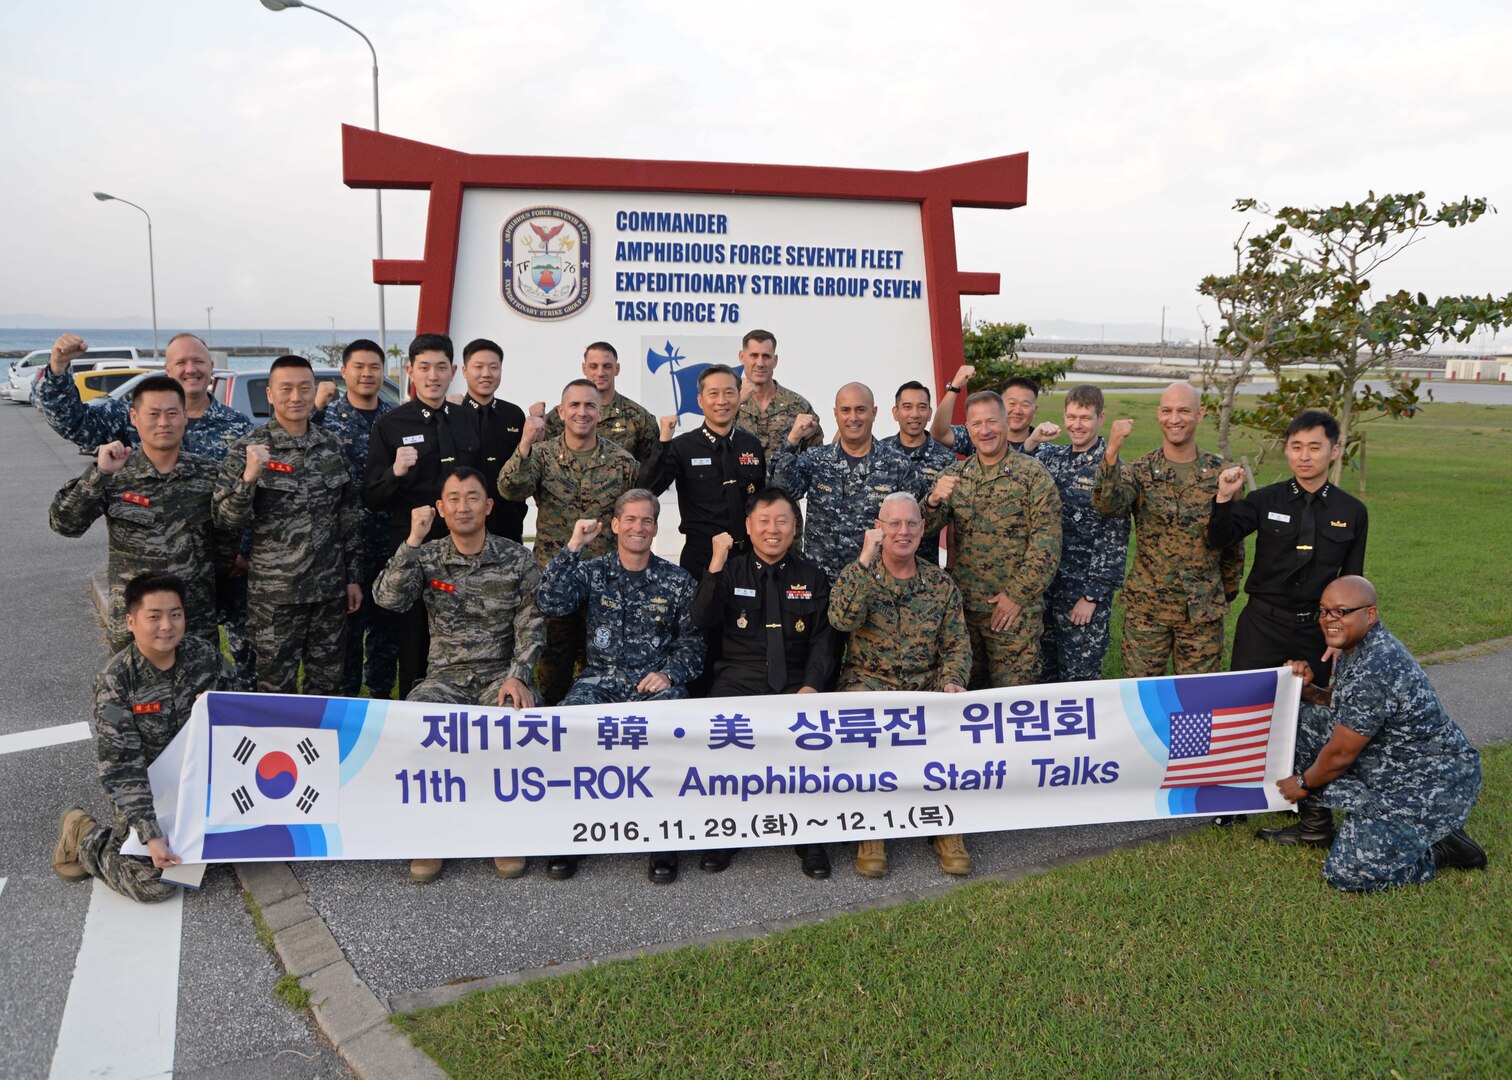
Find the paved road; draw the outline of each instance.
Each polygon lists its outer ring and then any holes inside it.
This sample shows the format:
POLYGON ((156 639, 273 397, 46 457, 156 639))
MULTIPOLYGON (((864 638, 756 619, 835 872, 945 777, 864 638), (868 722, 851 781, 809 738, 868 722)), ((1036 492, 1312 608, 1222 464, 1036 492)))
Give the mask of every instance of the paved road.
MULTIPOLYGON (((356 970, 378 995, 401 1007, 425 991, 449 984, 738 928, 939 885, 945 880, 923 842, 890 844, 894 870, 883 882, 861 879, 838 857, 836 876, 823 884, 803 878, 789 848, 745 851, 726 874, 711 877, 692 868, 672 887, 657 888, 644 881, 644 856, 588 858, 575 881, 547 881, 536 859, 520 881, 498 882, 488 861, 454 862, 433 886, 411 887, 399 862, 295 864, 295 871, 356 970)), ((0 578, 0 672, 7 692, 0 699, 0 741, 15 733, 75 723, 89 716, 89 687, 104 658, 84 586, 89 572, 103 561, 103 533, 66 541, 45 529, 46 506, 57 487, 84 467, 86 460, 51 434, 31 408, 0 404, 0 442, 7 450, 0 476, 0 556, 8 572, 0 578)), ((67 1009, 82 1009, 72 975, 113 939, 130 932, 129 911, 113 934, 84 931, 94 885, 61 883, 48 867, 58 811, 73 802, 104 810, 87 740, 0 754, 0 786, 11 809, 0 825, 0 1077, 48 1076, 67 1009)), ((269 996, 279 970, 257 940, 230 870, 215 867, 183 904, 176 1002, 169 1002, 170 1060, 178 1077, 341 1077, 344 1067, 305 1021, 269 996)), ((1503 707, 1512 685, 1512 650, 1435 667, 1431 671, 1451 711, 1478 743, 1512 739, 1512 718, 1503 707)), ((1016 832, 971 838, 972 853, 983 872, 1001 872, 1171 829, 1157 822, 1016 832)), ((122 1007, 145 1008, 125 986, 122 1007)))

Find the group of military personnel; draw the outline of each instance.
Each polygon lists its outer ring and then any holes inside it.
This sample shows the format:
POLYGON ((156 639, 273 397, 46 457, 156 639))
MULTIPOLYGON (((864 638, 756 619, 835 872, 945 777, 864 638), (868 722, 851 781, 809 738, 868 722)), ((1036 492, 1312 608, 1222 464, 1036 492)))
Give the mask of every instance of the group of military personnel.
MULTIPOLYGON (((191 334, 170 341, 165 374, 142 381, 129 406, 82 407, 66 369, 84 342, 60 337, 38 394, 43 413, 58 432, 97 451, 96 461, 53 500, 52 527, 79 536, 101 515, 109 526, 110 662, 97 688, 96 733, 114 820, 102 826, 75 807, 64 816, 54 863, 63 876, 94 875, 139 900, 168 895, 157 875, 175 860, 153 818, 145 771, 202 689, 244 686, 267 692, 388 697, 523 708, 711 696, 857 691, 958 691, 1099 678, 1109 643, 1112 596, 1123 589, 1123 674, 1131 677, 1220 671, 1225 612, 1240 590, 1246 535, 1259 533, 1231 667, 1260 669, 1297 661, 1311 696, 1291 796, 1303 799, 1300 825, 1260 834, 1282 843, 1330 843, 1328 880, 1346 889, 1425 881, 1437 867, 1485 864, 1462 828, 1479 784, 1479 762, 1404 649, 1376 621, 1374 605, 1331 606, 1326 590, 1363 590, 1366 508, 1326 480, 1339 449, 1339 426, 1324 412, 1303 412, 1285 435, 1291 478, 1241 497, 1246 473, 1197 447, 1201 399, 1189 383, 1171 384, 1158 400, 1161 447, 1129 463, 1119 456, 1134 421, 1118 419, 1103 440, 1104 395, 1090 384, 1069 389, 1062 424, 1034 422, 1040 389, 1028 378, 966 395, 974 370, 962 366, 932 411, 929 387, 909 381, 893 397, 898 434, 876 439, 874 390, 856 381, 836 393, 830 442, 809 400, 776 382, 776 337, 759 329, 746 335, 735 367, 709 364, 697 379, 702 424, 683 434, 618 392, 615 347, 595 341, 551 412, 499 399, 503 348, 482 338, 463 349, 461 401, 447 400, 456 371, 450 338, 422 333, 408 348, 412 400, 391 408, 379 397, 384 355, 373 341, 351 342, 342 359, 345 394, 329 400, 302 357, 279 357, 268 374, 269 422, 260 428, 208 398, 209 350, 191 334), (1401 727, 1433 731, 1457 770, 1430 802, 1436 816, 1403 832, 1396 807, 1341 795, 1401 727), (684 540, 677 566, 653 553, 662 492, 674 488, 684 540), (1413 691, 1384 699, 1344 686, 1403 679, 1413 691), (1371 662, 1342 663, 1328 704, 1329 662, 1364 643, 1371 662), (119 855, 131 828, 153 851, 149 861, 119 855), (520 544, 527 501, 536 504, 534 549, 520 544), (1351 811, 1352 827, 1335 837, 1328 805, 1351 811), (1368 608, 1359 636, 1337 634, 1339 623, 1368 608), (236 668, 220 663, 218 628, 226 630, 236 668), (1123 584, 1131 523, 1137 538, 1133 572, 1123 584), (950 423, 962 393, 965 424, 950 423)), ((931 840, 945 873, 971 872, 962 836, 931 840)), ((884 843, 868 840, 855 853, 858 874, 887 873, 884 843)), ((676 880, 677 854, 653 853, 647 871, 653 883, 676 880)), ((830 876, 823 846, 797 849, 806 875, 830 876)), ((549 877, 571 878, 579 860, 566 854, 546 860, 549 877)), ((434 880, 442 860, 415 859, 411 879, 434 880)), ((725 870, 733 851, 703 852, 704 870, 725 870)), ((524 858, 495 857, 500 877, 524 873, 524 858)))

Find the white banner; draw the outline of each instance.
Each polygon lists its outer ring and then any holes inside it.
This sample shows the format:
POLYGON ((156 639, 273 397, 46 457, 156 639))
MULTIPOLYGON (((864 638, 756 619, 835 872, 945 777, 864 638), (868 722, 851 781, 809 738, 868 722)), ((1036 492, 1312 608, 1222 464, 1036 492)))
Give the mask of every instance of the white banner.
POLYGON ((174 851, 187 862, 578 854, 830 842, 1288 809, 1273 784, 1292 772, 1300 683, 1286 667, 1265 671, 1059 684, 956 694, 863 693, 716 699, 514 711, 485 707, 279 695, 207 693, 171 746, 149 770, 159 816, 174 851))

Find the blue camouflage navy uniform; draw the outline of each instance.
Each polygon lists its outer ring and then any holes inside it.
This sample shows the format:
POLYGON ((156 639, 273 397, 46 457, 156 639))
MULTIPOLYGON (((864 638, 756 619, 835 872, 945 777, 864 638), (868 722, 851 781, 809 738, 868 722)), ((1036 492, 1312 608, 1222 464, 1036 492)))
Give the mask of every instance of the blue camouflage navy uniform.
POLYGON ((646 571, 626 571, 616 552, 586 560, 566 546, 544 568, 537 591, 537 608, 547 616, 564 617, 585 608, 586 658, 581 672, 560 704, 571 705, 687 698, 689 684, 702 673, 705 659, 705 635, 691 622, 690 607, 697 583, 687 571, 653 554, 646 571), (663 672, 671 682, 670 688, 651 695, 637 690, 638 683, 651 672, 663 672))
MULTIPOLYGON (((342 691, 345 696, 356 697, 364 681, 375 698, 392 695, 397 671, 398 645, 398 621, 391 612, 375 603, 373 585, 393 551, 389 541, 390 516, 387 510, 374 511, 363 504, 360 524, 362 607, 349 620, 342 691)), ((361 490, 373 424, 395 406, 379 398, 376 412, 365 412, 353 406, 345 392, 324 409, 312 414, 311 421, 339 439, 356 489, 361 490)))
POLYGON ((1061 495, 1063 544, 1060 565, 1047 593, 1044 636, 1041 649, 1043 682, 1099 680, 1110 639, 1110 618, 1113 596, 1124 582, 1130 526, 1128 515, 1106 516, 1092 509, 1091 496, 1098 464, 1107 448, 1101 436, 1086 451, 1077 452, 1069 445, 1043 444, 1033 454, 1050 473, 1061 495), (1070 623, 1070 612, 1084 596, 1097 604, 1090 621, 1081 627, 1070 623))
POLYGON ((855 458, 845 453, 837 442, 802 451, 785 439, 773 458, 769 483, 783 488, 796 499, 807 500, 802 555, 819 565, 831 583, 845 566, 859 557, 865 532, 874 526, 882 500, 892 492, 907 492, 922 500, 929 490, 922 474, 910 459, 873 438, 866 457, 855 458))
MULTIPOLYGON (((71 373, 57 374, 49 368, 43 372, 34 395, 35 403, 50 427, 62 437, 87 450, 116 440, 133 450, 140 445, 140 437, 130 421, 130 403, 107 397, 87 406, 81 399, 71 373)), ((216 583, 217 620, 224 630, 235 666, 235 689, 249 691, 255 690, 254 658, 247 629, 247 576, 231 577, 218 572, 216 583)), ((204 415, 188 419, 180 449, 220 463, 233 443, 255 426, 250 418, 211 397, 204 415)), ((240 552, 243 559, 250 555, 251 535, 248 529, 243 535, 240 552)))
MULTIPOLYGON (((884 437, 881 442, 909 459, 918 468, 924 479, 926 493, 931 490, 940 473, 958 462, 956 451, 925 433, 923 442, 919 446, 911 447, 902 444, 897 434, 884 437)), ((918 550, 918 557, 934 561, 938 566, 940 530, 922 537, 918 550)))
POLYGON ((1332 706, 1303 704, 1297 736, 1296 766, 1299 773, 1314 763, 1337 723, 1371 740, 1343 775, 1307 798, 1317 805, 1347 812, 1323 867, 1324 881, 1338 889, 1362 892, 1428 882, 1437 871, 1432 845, 1465 824, 1478 795, 1482 777, 1480 755, 1445 711, 1427 675, 1401 642, 1378 622, 1352 650, 1335 660, 1332 706))

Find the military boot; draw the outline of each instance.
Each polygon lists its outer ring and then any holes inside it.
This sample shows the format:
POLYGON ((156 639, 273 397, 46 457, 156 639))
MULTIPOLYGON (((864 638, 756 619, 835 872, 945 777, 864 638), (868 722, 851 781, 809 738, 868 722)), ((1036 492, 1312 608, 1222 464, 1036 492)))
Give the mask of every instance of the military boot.
POLYGON ((1473 870, 1484 869, 1487 864, 1487 856, 1483 848, 1462 830, 1454 829, 1446 836, 1432 845, 1432 852, 1438 869, 1458 869, 1473 870))
POLYGON ((81 808, 71 807, 64 812, 60 819, 59 833, 52 864, 54 870, 63 880, 74 881, 82 880, 90 876, 88 872, 79 861, 80 846, 83 838, 96 825, 96 821, 81 808))
POLYGON ((1331 809, 1305 801, 1299 804, 1299 822, 1289 827, 1257 830, 1256 837, 1267 842, 1285 845, 1301 845, 1322 848, 1330 848, 1335 838, 1335 831, 1331 809))
POLYGON ((412 883, 422 884, 434 881, 440 874, 444 865, 444 859, 413 859, 410 864, 409 879, 412 883))
POLYGON ((863 877, 880 878, 887 875, 888 865, 884 840, 866 840, 858 843, 855 864, 856 872, 863 877))
POLYGON ((502 879, 514 879, 523 875, 526 868, 526 859, 522 857, 494 857, 493 862, 496 876, 502 879))
POLYGON ((965 848, 962 835, 958 834, 934 836, 931 843, 939 859, 941 868, 945 873, 955 875, 969 875, 972 868, 971 858, 965 848))

